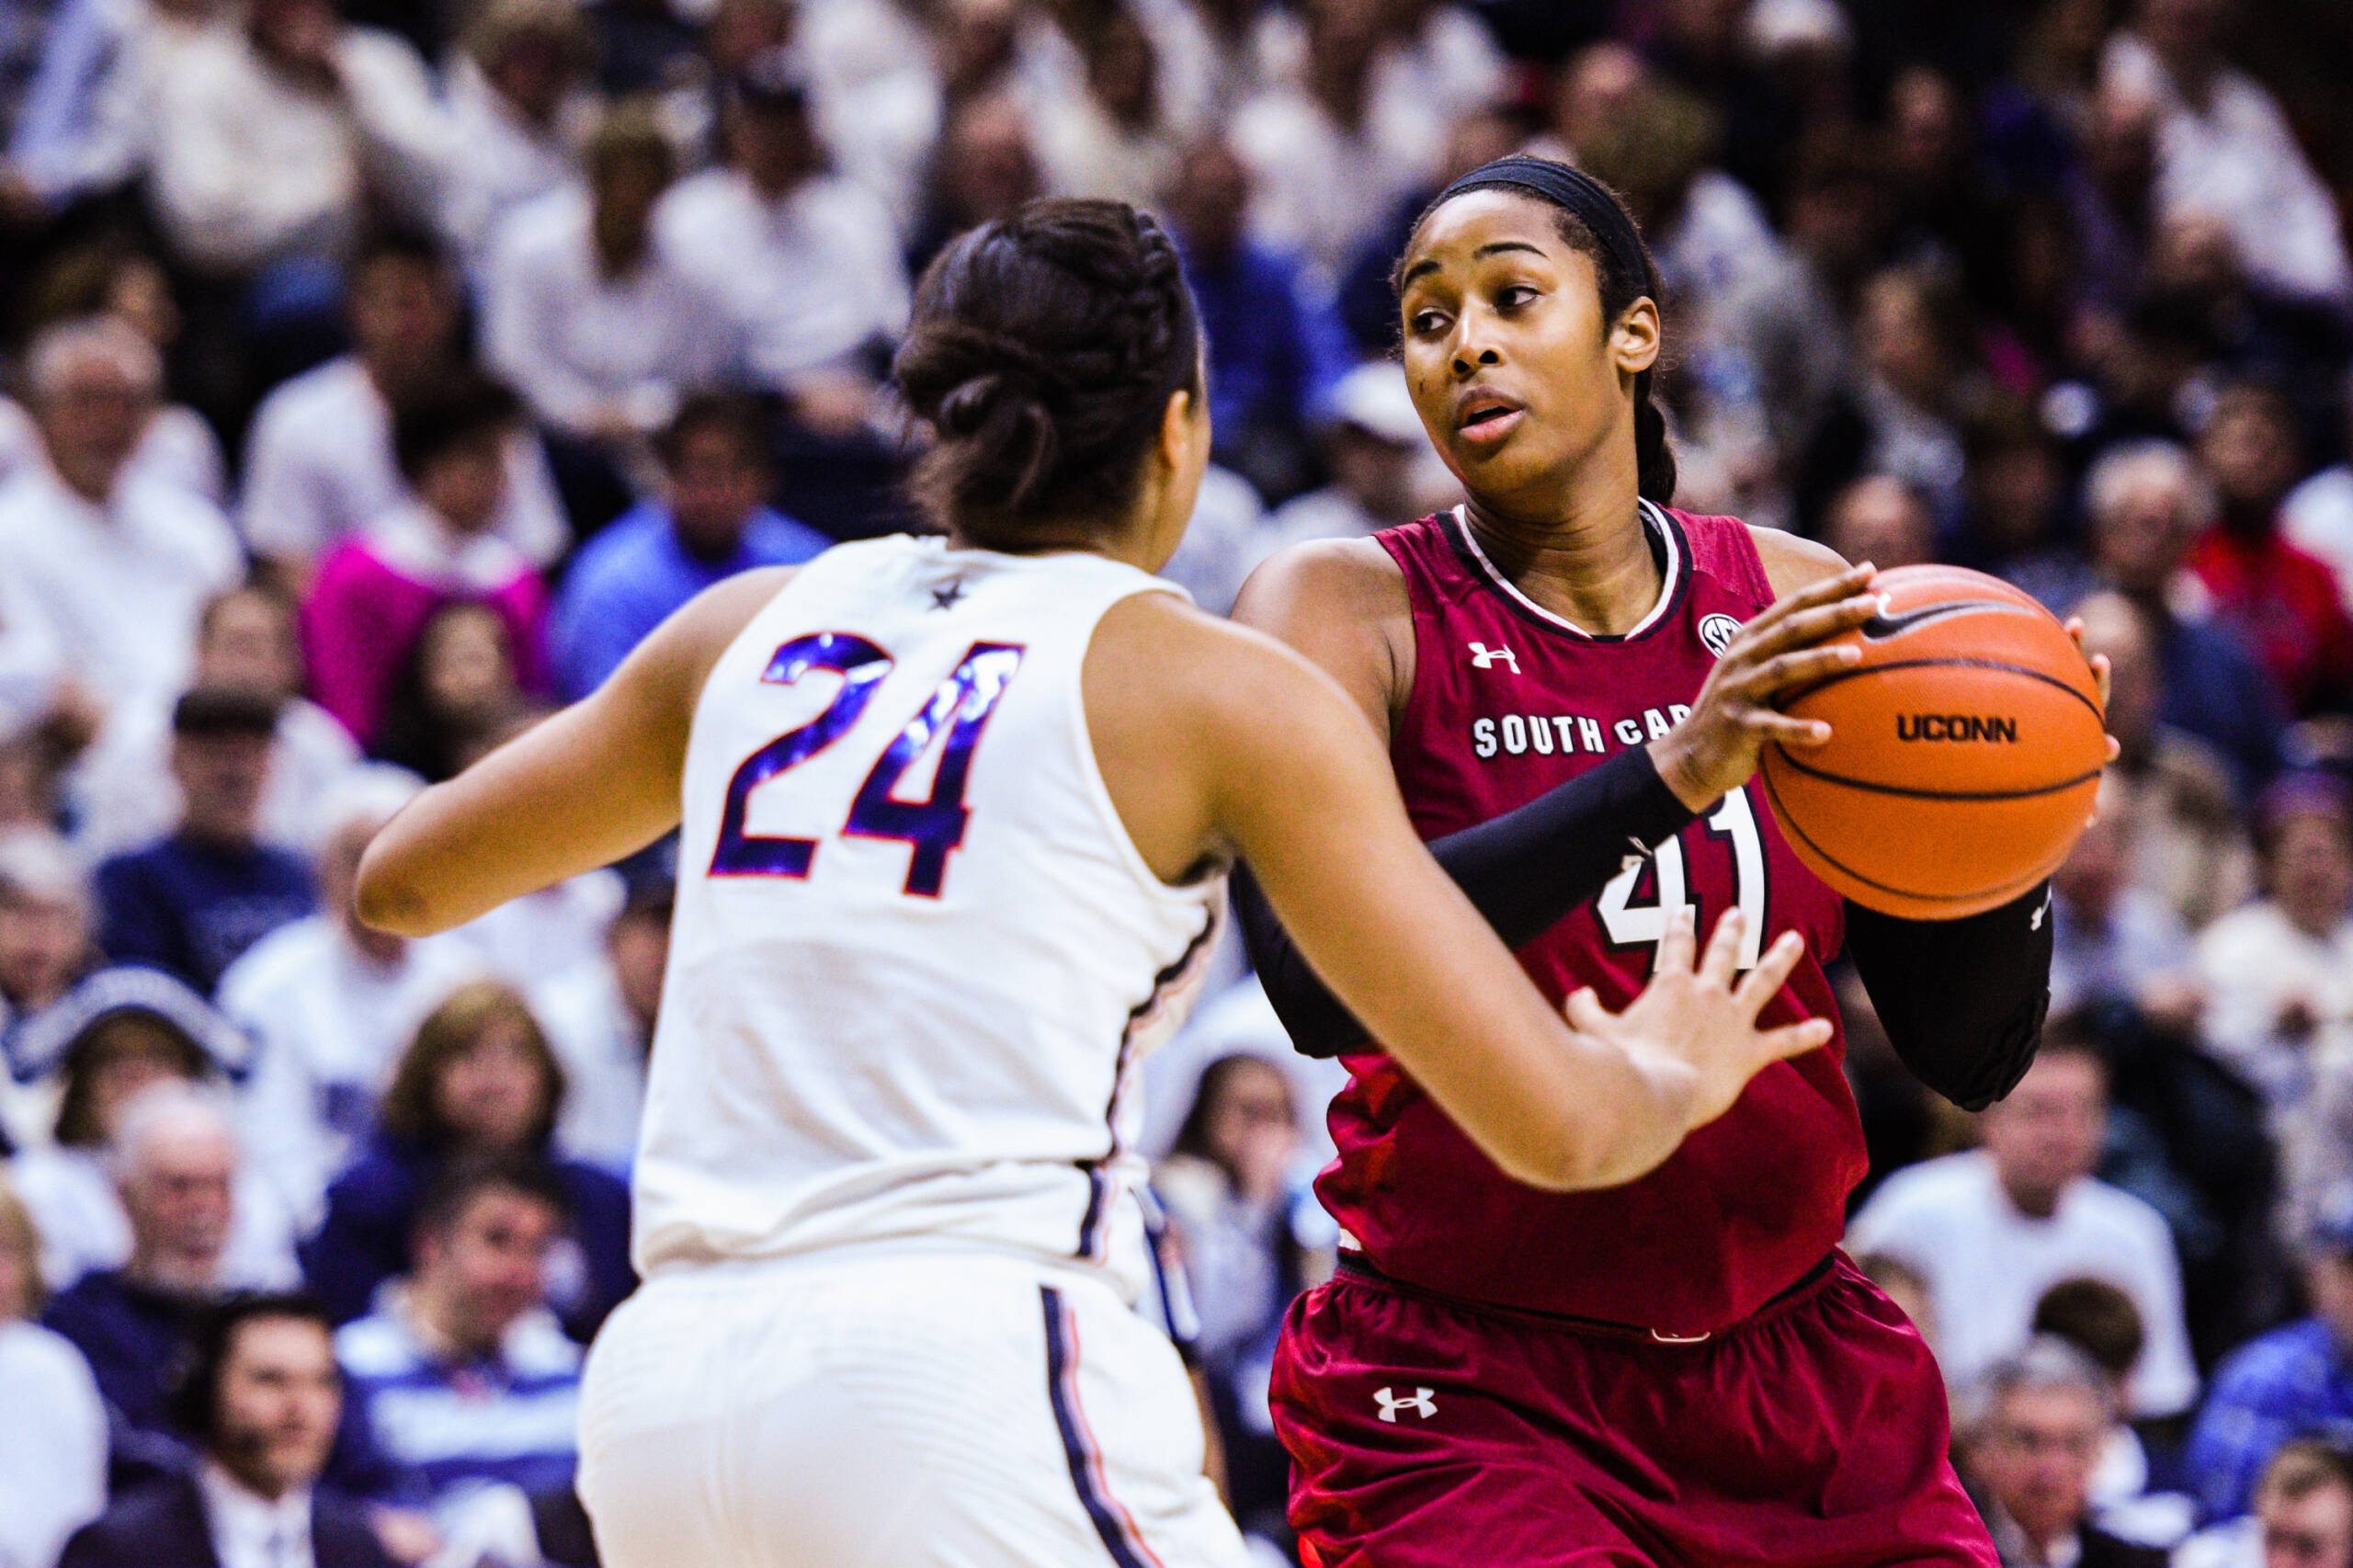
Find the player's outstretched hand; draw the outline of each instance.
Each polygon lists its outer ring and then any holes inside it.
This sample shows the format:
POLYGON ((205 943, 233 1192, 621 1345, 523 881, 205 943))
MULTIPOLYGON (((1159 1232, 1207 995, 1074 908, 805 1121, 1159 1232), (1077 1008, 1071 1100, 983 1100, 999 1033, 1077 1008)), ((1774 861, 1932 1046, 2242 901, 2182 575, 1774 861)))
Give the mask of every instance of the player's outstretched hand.
POLYGON ((1688 716, 1651 746, 1653 760, 1664 782, 1695 813, 1745 784, 1756 769, 1766 740, 1810 749, 1829 740, 1828 724, 1789 717, 1775 707, 1778 699, 1859 662, 1860 651, 1848 643, 1825 648, 1820 644, 1866 622, 1880 608, 1877 598, 1864 591, 1876 569, 1863 562, 1783 597, 1742 628, 1720 656, 1688 716))
POLYGON ((1768 1065, 1820 1048, 1831 1040, 1832 1025, 1819 1018, 1766 1030, 1756 1028, 1757 1014, 1781 988, 1805 951, 1802 937, 1788 931, 1767 949, 1756 966, 1733 983, 1745 916, 1735 908, 1721 918, 1703 955, 1698 955, 1694 915, 1688 905, 1671 916, 1650 985, 1621 1013, 1610 1014, 1589 987, 1569 996, 1564 1009, 1571 1027, 1618 1046, 1685 1112, 1675 1141, 1728 1111, 1754 1074, 1768 1065))

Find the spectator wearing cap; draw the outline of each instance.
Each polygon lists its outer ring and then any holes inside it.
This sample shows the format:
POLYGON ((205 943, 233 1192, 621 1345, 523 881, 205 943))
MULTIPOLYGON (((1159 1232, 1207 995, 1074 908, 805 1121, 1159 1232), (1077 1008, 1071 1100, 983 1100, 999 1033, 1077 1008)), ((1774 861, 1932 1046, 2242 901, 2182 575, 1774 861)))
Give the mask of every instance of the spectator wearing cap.
POLYGON ((130 1491, 74 1537, 60 1568, 392 1568, 392 1562, 362 1505, 318 1485, 337 1433, 344 1397, 328 1324, 314 1302, 299 1295, 233 1296, 206 1314, 193 1335, 172 1399, 176 1424, 190 1438, 199 1459, 191 1470, 130 1491))
POLYGON ((550 619, 550 644, 560 692, 569 701, 592 693, 655 627, 700 591, 743 571, 809 561, 831 543, 824 535, 763 504, 768 486, 765 422, 756 404, 738 395, 707 392, 688 397, 656 442, 665 477, 660 496, 642 502, 585 544, 572 562, 550 619))
POLYGON ((0 1562, 17 1568, 47 1568, 74 1529, 103 1510, 106 1499, 108 1442, 106 1411, 87 1364, 72 1343, 35 1322, 47 1298, 39 1269, 40 1242, 28 1211, 4 1179, 0 1179, 0 1409, 9 1413, 0 1423, 0 1562))
MULTIPOLYGON (((358 747, 338 722, 304 696, 301 654, 293 604, 274 587, 256 581, 228 589, 206 601, 198 625, 193 687, 248 691, 278 703, 258 819, 259 839, 278 847, 310 849, 310 824, 321 797, 359 761, 358 747)), ((157 699, 121 710, 70 780, 76 846, 94 858, 137 847, 168 833, 184 810, 184 797, 171 769, 174 702, 157 699)))
POLYGON ((416 1213, 411 1268, 381 1293, 374 1312, 341 1328, 335 1346, 367 1444, 399 1473, 390 1498, 448 1514, 469 1492, 488 1484, 511 1486, 534 1498, 570 1490, 576 1459, 581 1348, 567 1337, 547 1305, 548 1268, 566 1225, 565 1189, 544 1165, 511 1155, 462 1160, 444 1171, 416 1213))
POLYGON ((2177 1551, 2173 1568, 2353 1568, 2353 1451, 2337 1440, 2297 1437, 2282 1445, 2266 1466, 2256 1488, 2252 1513, 2218 1526, 2188 1541, 2177 1551))
POLYGON ((222 977, 219 1006, 254 1041, 256 1063, 245 1092, 243 1119, 253 1161, 307 1229, 323 1214, 327 1185, 347 1166, 374 1125, 377 1108, 398 1058, 426 1017, 481 967, 464 948, 445 937, 413 941, 375 930, 357 920, 352 903, 358 862, 369 840, 418 790, 416 779, 393 768, 370 766, 353 774, 319 804, 317 871, 322 904, 319 912, 277 929, 243 956, 222 977))
POLYGON ((2154 636, 2147 615, 2120 595, 2105 589, 2077 601, 2074 613, 2083 623, 2086 653, 2109 658, 2111 687, 2105 720, 2120 750, 2106 778, 2137 819, 2140 855, 2129 879, 2164 899, 2192 931, 2243 903, 2253 887, 2252 850, 2226 764, 2210 744, 2161 721, 2162 681, 2154 636))
POLYGON ((1329 483, 1285 503, 1271 514, 1261 534, 1262 555, 1311 540, 1359 538, 1412 521, 1428 509, 1419 504, 1429 486, 1417 482, 1417 460, 1427 449, 1426 437, 1399 367, 1391 360, 1362 363, 1342 376, 1333 390, 1323 427, 1322 454, 1329 483))
POLYGON ((2118 1415, 2114 1388, 2100 1369, 2072 1344, 2043 1336, 1986 1369, 1978 1383, 1964 1453, 1967 1472, 1978 1484, 1980 1506, 2006 1568, 2165 1568, 2166 1552, 2111 1536, 2091 1523, 2090 1483, 2118 1415))
MULTIPOLYGON (((347 269, 345 312, 353 350, 279 384, 258 406, 246 445, 240 524, 251 550, 283 567, 299 586, 335 544, 402 505, 406 489, 394 450, 392 409, 449 377, 465 363, 462 295, 455 262, 430 233, 411 227, 375 229, 358 248, 347 269)), ((541 445, 517 426, 503 446, 507 486, 491 530, 536 563, 551 562, 570 544, 570 532, 541 445)))
POLYGON ((671 880, 649 876, 636 881, 606 934, 605 961, 555 973, 530 989, 529 1000, 565 1073, 567 1087, 557 1128, 558 1145, 580 1160, 625 1175, 634 1159, 647 1071, 665 973, 676 892, 671 880))
MULTIPOLYGON (((150 969, 114 969, 93 973, 17 1033, 12 1046, 21 1070, 58 1086, 52 1141, 26 1150, 13 1161, 14 1180, 40 1228, 44 1242, 43 1274, 52 1289, 65 1289, 89 1270, 120 1267, 135 1249, 132 1221, 120 1189, 121 1133, 129 1107, 142 1093, 162 1084, 194 1089, 247 1069, 250 1043, 226 1020, 171 978, 150 969)), ((280 1285, 294 1277, 292 1217, 256 1172, 241 1172, 235 1218, 223 1254, 223 1275, 232 1284, 280 1285)))
MULTIPOLYGON (((131 1248, 120 1267, 90 1271, 53 1298, 43 1322, 81 1348, 108 1404, 117 1483, 130 1471, 173 1467, 182 1456, 169 1403, 170 1381, 188 1339, 205 1310, 238 1283, 230 1278, 225 1264, 239 1206, 239 1152, 227 1107, 193 1085, 165 1082, 150 1087, 124 1107, 112 1159, 123 1211, 129 1220, 131 1248)), ((292 1279, 282 1275, 268 1284, 284 1289, 292 1279)))
MULTIPOLYGON (((2353 1042, 2353 802, 2342 783, 2325 773, 2286 775, 2259 800, 2256 815, 2260 899, 2219 918, 2199 939, 2198 966, 2211 1000, 2204 1031, 2209 1049, 2264 1091, 2277 1115, 2292 1112, 2326 1064, 2353 1042)), ((2353 1176, 2353 1160, 2345 1161, 2346 1175, 2353 1176)))
POLYGON ((632 486, 646 478, 645 442, 676 417, 683 396, 728 372, 731 346, 712 294, 680 269, 653 235, 653 210, 676 176, 676 153, 651 112, 624 107, 607 118, 586 147, 586 187, 567 187, 516 212, 500 231, 485 263, 485 358, 513 381, 551 438, 576 526, 593 533, 628 506, 632 486))
POLYGON ((69 661, 66 676, 111 707, 176 693, 187 682, 199 609, 208 597, 233 584, 243 569, 234 536, 219 512, 201 497, 142 474, 131 466, 162 387, 162 364, 153 346, 119 320, 93 320, 53 326, 36 340, 27 358, 31 402, 46 460, 0 485, 0 578, 10 579, 69 661))
POLYGON ((437 608, 455 599, 475 600, 491 607, 506 628, 513 662, 527 693, 548 689, 544 648, 547 588, 529 557, 495 531, 509 493, 508 446, 524 424, 521 404, 506 386, 472 371, 459 371, 399 405, 394 419, 395 459, 414 494, 335 547, 321 563, 301 616, 313 696, 365 746, 376 744, 399 676, 437 608))
POLYGON ((2093 1178, 2108 1122, 2108 1070, 2087 1038, 2053 1028, 2026 1076, 1981 1119, 1985 1147, 1911 1165, 1890 1176, 1852 1221, 1847 1244, 1851 1251, 1888 1254, 1910 1265, 1928 1280, 1939 1334, 1938 1351, 1949 1382, 1965 1387, 2025 1337, 2038 1300, 2052 1284, 2076 1276, 2109 1279, 2131 1295, 2149 1332, 2148 1352, 2133 1390, 2132 1413, 2139 1417, 2170 1416, 2189 1407, 2199 1388, 2183 1315, 2180 1267, 2166 1223, 2145 1201, 2093 1178))
POLYGON ((2085 481, 2093 559, 2106 583, 2140 609, 2154 631, 2161 684, 2159 720, 2208 742, 2228 762, 2240 797, 2250 798, 2280 768, 2284 753, 2285 709, 2268 675, 2234 632, 2198 611, 2196 587, 2184 581, 2188 551, 2217 512, 2213 491, 2185 451, 2167 441, 2142 440, 2117 444, 2096 460, 2085 481))
POLYGON ((1165 207, 1206 338, 1215 460, 1243 474, 1272 499, 1297 493, 1312 467, 1313 418, 1345 370, 1349 352, 1337 318, 1308 285, 1298 260, 1249 237, 1244 224, 1255 181, 1248 166, 1227 142, 1208 140, 1184 152, 1165 193, 1165 207))
POLYGON ((2160 213, 2208 212, 2223 218, 2252 274, 2274 293, 2341 301, 2353 292, 2353 272, 2329 190, 2314 173, 2279 107, 2256 80, 2226 62, 2222 51, 2225 8, 2211 0, 2138 0, 2131 27, 2111 38, 2102 64, 2105 81, 2146 97, 2157 106, 2155 193, 2160 213))
POLYGON ((598 109, 591 78, 597 54, 593 26, 576 0, 490 0, 473 8, 460 47, 447 70, 445 93, 454 142, 465 152, 455 164, 444 210, 444 224, 475 253, 514 215, 532 202, 569 187, 578 176, 580 151, 596 125, 598 109))
POLYGON ((626 1185, 605 1170, 563 1156, 554 1140, 567 1087, 564 1071, 539 1021, 517 991, 496 982, 475 981, 460 987, 426 1018, 396 1066, 381 1102, 376 1134, 362 1155, 329 1189, 325 1219, 303 1255, 306 1277, 338 1320, 368 1312, 381 1285, 406 1268, 421 1207, 444 1173, 470 1157, 519 1157, 549 1165, 564 1196, 566 1238, 548 1289, 567 1328, 584 1343, 636 1282, 629 1260, 629 1196, 626 1185))
POLYGON ((2258 1480, 2282 1445, 2295 1437, 2325 1435, 2340 1441, 2353 1440, 2353 1191, 2338 1191, 2304 1227, 2301 1238, 2303 1280, 2312 1315, 2246 1342, 2222 1360, 2188 1438, 2184 1469, 2196 1490, 2203 1518, 2212 1522, 2238 1517, 2252 1507, 2258 1480))
POLYGON ((876 384, 868 354, 901 332, 912 300, 892 219, 874 194, 832 170, 830 154, 815 126, 803 64, 783 50, 758 54, 729 83, 723 100, 725 163, 683 180, 662 198, 654 219, 656 241, 695 283, 719 301, 758 383, 787 393, 801 424, 829 439, 846 439, 865 429, 876 384))
POLYGON ((201 687, 183 695, 174 710, 171 771, 184 799, 178 823, 172 834, 143 848, 117 855, 98 865, 94 880, 101 911, 100 945, 112 962, 147 965, 165 971, 209 998, 229 964, 268 932, 312 911, 316 892, 308 867, 292 852, 260 842, 260 811, 279 712, 278 702, 256 691, 201 687))
POLYGON ((2353 626, 2333 569, 2290 540, 2281 528, 2281 506, 2302 471, 2293 413, 2281 394, 2257 383, 2242 383, 2224 390, 2200 437, 2200 454, 2220 500, 2218 519, 2191 550, 2189 566, 2212 597, 2217 614, 2235 627, 2264 663, 2292 714, 2306 715, 2323 707, 2342 710, 2353 699, 2353 626))

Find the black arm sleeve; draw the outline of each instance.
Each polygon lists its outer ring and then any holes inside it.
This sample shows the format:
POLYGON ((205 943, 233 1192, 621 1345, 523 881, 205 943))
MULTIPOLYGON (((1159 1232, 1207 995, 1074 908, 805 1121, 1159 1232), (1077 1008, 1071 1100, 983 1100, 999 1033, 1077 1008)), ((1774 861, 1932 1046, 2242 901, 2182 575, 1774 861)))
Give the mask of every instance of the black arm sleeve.
MULTIPOLYGON (((1644 747, 1633 747, 1509 813, 1429 843, 1429 849, 1510 949, 1525 946, 1599 892, 1621 869, 1628 855, 1644 855, 1683 828, 1695 815, 1665 787, 1644 747)), ((1323 984, 1290 941, 1245 867, 1233 878, 1233 892, 1243 935, 1270 1001, 1299 1051, 1312 1057, 1337 1056, 1365 1040, 1365 1030, 1323 984)))
POLYGON ((2011 1090, 2034 1059, 2050 1001, 2049 982, 2055 937, 2046 882, 2017 901, 1980 915, 1953 921, 1908 921, 1847 903, 1847 949, 1899 1058, 1926 1085, 1966 1110, 1979 1111, 2011 1090))

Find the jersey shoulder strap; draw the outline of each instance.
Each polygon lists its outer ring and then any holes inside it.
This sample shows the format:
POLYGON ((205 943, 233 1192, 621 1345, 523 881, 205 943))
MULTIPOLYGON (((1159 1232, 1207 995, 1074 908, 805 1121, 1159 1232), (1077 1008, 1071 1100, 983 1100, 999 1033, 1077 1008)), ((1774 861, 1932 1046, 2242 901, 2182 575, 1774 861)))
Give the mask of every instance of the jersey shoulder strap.
POLYGON ((1678 509, 1672 511, 1690 547, 1694 576, 1712 577, 1724 591, 1758 611, 1768 606, 1777 598, 1749 527, 1735 517, 1690 514, 1678 509))

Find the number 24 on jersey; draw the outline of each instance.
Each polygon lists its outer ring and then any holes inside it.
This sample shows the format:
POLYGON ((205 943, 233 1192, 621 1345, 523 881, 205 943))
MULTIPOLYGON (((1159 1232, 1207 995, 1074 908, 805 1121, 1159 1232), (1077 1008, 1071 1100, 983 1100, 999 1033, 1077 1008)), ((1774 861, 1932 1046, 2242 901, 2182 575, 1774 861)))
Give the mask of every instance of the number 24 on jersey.
MULTIPOLYGON (((939 896, 949 854, 962 843, 970 813, 962 801, 974 750, 1025 652, 1019 644, 976 642, 886 745, 850 803, 841 836, 904 841, 913 850, 903 892, 916 896, 939 896), (937 742, 942 747, 930 795, 918 802, 901 799, 893 791, 937 742)), ((808 878, 819 846, 818 839, 750 835, 744 825, 753 791, 835 744, 856 725, 893 665, 889 653, 867 639, 843 632, 819 632, 796 638, 777 648, 761 675, 762 682, 790 687, 813 672, 834 672, 843 678, 830 702, 807 723, 776 737, 745 758, 730 779, 710 875, 808 878)))

